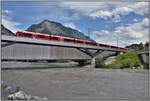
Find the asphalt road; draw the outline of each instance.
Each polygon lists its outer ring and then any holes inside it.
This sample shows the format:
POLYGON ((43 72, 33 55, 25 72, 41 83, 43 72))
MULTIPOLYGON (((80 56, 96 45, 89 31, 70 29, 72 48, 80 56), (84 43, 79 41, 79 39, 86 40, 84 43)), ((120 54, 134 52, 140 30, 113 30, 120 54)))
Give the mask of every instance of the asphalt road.
POLYGON ((113 99, 120 100, 118 99, 139 100, 148 100, 148 71, 146 70, 126 70, 96 69, 90 69, 85 67, 83 68, 62 68, 40 69, 35 69, 13 70, 2 70, 2 80, 9 85, 14 85, 19 86, 28 94, 29 94, 41 97, 46 97, 50 99, 103 99, 113 99))

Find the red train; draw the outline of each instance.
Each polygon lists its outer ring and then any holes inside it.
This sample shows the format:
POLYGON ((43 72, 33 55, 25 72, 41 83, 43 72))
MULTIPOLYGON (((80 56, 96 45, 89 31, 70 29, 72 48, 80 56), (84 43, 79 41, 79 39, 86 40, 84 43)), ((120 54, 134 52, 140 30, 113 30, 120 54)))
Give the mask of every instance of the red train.
POLYGON ((123 48, 110 45, 103 44, 90 41, 89 41, 78 39, 67 37, 55 35, 46 34, 42 34, 33 32, 23 31, 18 31, 17 33, 16 31, 16 36, 20 37, 24 37, 31 38, 40 39, 52 41, 61 41, 71 43, 78 44, 82 44, 92 46, 99 46, 109 48, 117 49, 124 50, 129 50, 127 48, 123 48))

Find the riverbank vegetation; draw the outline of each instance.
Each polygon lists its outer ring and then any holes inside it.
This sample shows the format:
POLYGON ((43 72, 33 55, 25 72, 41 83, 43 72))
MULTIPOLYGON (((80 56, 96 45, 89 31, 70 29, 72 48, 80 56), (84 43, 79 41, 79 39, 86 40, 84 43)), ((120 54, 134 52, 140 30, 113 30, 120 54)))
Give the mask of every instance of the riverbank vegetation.
POLYGON ((131 68, 137 68, 141 67, 141 64, 139 59, 136 53, 134 52, 126 52, 128 53, 120 54, 116 57, 114 62, 110 64, 107 65, 105 64, 103 59, 99 58, 96 59, 96 68, 107 68, 116 69, 131 68))

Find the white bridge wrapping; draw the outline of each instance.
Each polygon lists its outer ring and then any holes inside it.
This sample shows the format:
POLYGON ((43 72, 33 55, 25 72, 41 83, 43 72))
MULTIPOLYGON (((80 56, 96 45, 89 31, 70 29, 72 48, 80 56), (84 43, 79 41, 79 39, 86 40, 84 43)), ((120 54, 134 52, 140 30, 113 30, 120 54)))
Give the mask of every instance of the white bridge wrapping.
POLYGON ((75 48, 68 48, 64 47, 50 46, 35 45, 25 44, 20 44, 16 43, 6 47, 3 47, 1 51, 2 51, 2 60, 4 59, 8 60, 6 59, 10 59, 27 60, 27 59, 34 60, 49 60, 66 59, 91 59, 91 57, 80 51, 75 48))

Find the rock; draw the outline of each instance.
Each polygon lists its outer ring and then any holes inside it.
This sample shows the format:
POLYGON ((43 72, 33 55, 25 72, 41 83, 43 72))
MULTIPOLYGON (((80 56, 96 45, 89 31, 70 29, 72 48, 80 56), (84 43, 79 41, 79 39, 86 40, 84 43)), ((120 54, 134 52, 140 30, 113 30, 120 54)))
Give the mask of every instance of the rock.
POLYGON ((18 91, 20 92, 17 92, 13 94, 8 95, 8 99, 11 100, 27 100, 27 95, 22 91, 18 91))
POLYGON ((8 95, 7 99, 8 97, 8 100, 48 100, 48 98, 43 97, 45 98, 40 98, 37 96, 28 95, 24 92, 22 91, 18 91, 20 92, 17 92, 13 94, 8 95))
POLYGON ((136 67, 132 67, 132 69, 136 69, 136 67))
POLYGON ((48 100, 48 98, 47 98, 43 97, 45 98, 40 98, 37 96, 32 96, 31 95, 30 100, 48 100))
POLYGON ((3 81, 0 83, 2 84, 1 89, 2 87, 1 91, 2 89, 2 98, 6 100, 6 99, 11 100, 48 100, 48 98, 47 98, 43 97, 45 98, 40 98, 37 96, 27 95, 25 92, 21 91, 20 92, 20 87, 14 86, 9 86, 3 83, 5 82, 3 81))
POLYGON ((20 87, 13 86, 9 86, 4 83, 4 81, 2 81, 1 84, 1 95, 2 93, 1 97, 4 99, 8 97, 7 96, 14 93, 19 91, 20 87))
POLYGON ((48 100, 48 98, 44 97, 45 98, 41 98, 41 100, 48 100))
POLYGON ((6 84, 6 89, 5 87, 4 92, 9 92, 7 93, 12 94, 19 91, 20 87, 11 86, 7 86, 6 84))
POLYGON ((36 99, 36 100, 40 99, 40 98, 36 96, 32 96, 31 99, 36 99))
POLYGON ((116 56, 113 56, 108 58, 104 61, 105 65, 106 65, 110 64, 116 61, 116 56))
POLYGON ((1 90, 2 92, 6 89, 7 85, 3 84, 1 86, 1 90))

